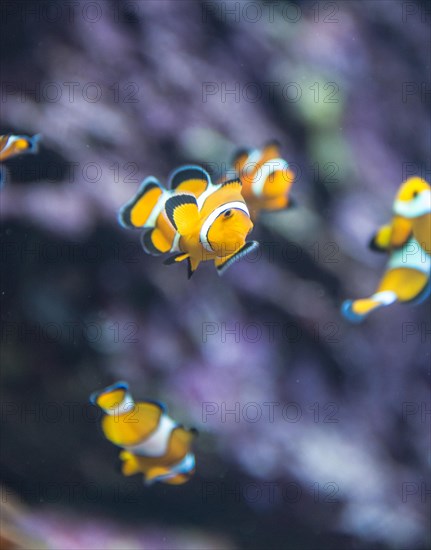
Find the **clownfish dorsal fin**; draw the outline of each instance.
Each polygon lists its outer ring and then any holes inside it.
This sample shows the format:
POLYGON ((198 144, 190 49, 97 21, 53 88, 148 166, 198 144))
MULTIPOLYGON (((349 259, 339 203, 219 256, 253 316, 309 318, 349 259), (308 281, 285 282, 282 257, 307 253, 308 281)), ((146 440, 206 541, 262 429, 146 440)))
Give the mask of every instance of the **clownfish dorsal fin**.
POLYGON ((222 275, 231 265, 259 247, 259 243, 256 241, 249 241, 242 246, 238 251, 228 256, 221 258, 216 258, 215 263, 219 275, 222 275))
POLYGON ((159 181, 151 175, 142 182, 135 196, 120 209, 119 216, 119 223, 126 228, 130 228, 139 229, 147 225, 154 227, 158 215, 151 215, 158 212, 153 212, 164 190, 159 181))
POLYGON ((152 229, 149 229, 143 232, 141 238, 141 243, 145 252, 148 254, 155 256, 160 255, 169 251, 171 247, 171 243, 165 237, 160 229, 156 228, 152 229))
POLYGON ((198 195, 202 194, 211 184, 211 178, 207 171, 202 167, 195 165, 189 165, 185 166, 182 166, 171 173, 168 183, 168 189, 175 190, 178 192, 189 192, 198 195))
POLYGON ((238 178, 233 178, 235 179, 231 179, 221 184, 221 188, 225 188, 229 186, 230 188, 234 190, 235 189, 239 191, 237 192, 241 192, 242 186, 241 180, 238 178))
POLYGON ((189 194, 178 194, 171 197, 166 201, 165 208, 168 219, 179 234, 183 236, 191 233, 195 230, 199 220, 199 213, 197 201, 195 197, 189 194))
POLYGON ((230 163, 234 166, 239 162, 245 162, 247 159, 249 155, 251 150, 247 148, 242 148, 237 150, 234 154, 230 163))
POLYGON ((275 155, 278 156, 280 151, 281 145, 279 141, 275 139, 269 141, 267 141, 264 146, 263 148, 263 152, 266 153, 273 151, 274 151, 275 155))

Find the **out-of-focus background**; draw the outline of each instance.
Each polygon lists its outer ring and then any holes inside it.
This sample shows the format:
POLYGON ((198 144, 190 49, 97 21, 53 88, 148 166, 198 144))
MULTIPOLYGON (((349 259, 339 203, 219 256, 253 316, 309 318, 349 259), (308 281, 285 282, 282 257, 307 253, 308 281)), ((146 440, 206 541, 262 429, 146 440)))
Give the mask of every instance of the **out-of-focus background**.
POLYGON ((376 312, 361 326, 351 326, 339 315, 342 300, 372 294, 384 269, 385 257, 366 248, 371 232, 389 219, 394 195, 402 180, 413 173, 429 179, 430 20, 425 1, 232 2, 173 0, 67 2, 23 1, 1 4, 1 133, 43 134, 39 154, 20 156, 1 165, 7 180, 1 191, 2 268, 1 301, 2 444, 1 449, 2 533, 11 548, 100 549, 164 548, 271 549, 424 548, 430 545, 430 411, 430 305, 394 306, 376 312), (170 171, 182 163, 204 163, 216 175, 227 165, 236 147, 256 147, 276 138, 297 176, 292 191, 298 208, 263 216, 252 234, 261 244, 260 253, 235 265, 220 279, 211 264, 202 265, 189 282, 183 265, 168 267, 141 252, 138 234, 118 227, 117 211, 148 174, 165 181, 170 171), (127 380, 135 397, 164 400, 174 419, 200 431, 195 447, 197 472, 188 485, 143 487, 141 477, 125 478, 116 470, 118 450, 101 435, 99 414, 88 403, 89 393, 120 379, 127 380))

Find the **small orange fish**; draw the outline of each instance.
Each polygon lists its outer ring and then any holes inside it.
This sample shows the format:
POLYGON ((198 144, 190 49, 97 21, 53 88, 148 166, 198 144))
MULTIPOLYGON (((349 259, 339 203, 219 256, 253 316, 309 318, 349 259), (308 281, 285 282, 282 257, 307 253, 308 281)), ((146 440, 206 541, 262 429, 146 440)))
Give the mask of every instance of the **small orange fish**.
POLYGON ((116 445, 123 448, 119 456, 122 462, 122 473, 126 476, 143 473, 146 486, 158 482, 178 485, 187 482, 195 471, 195 457, 191 450, 192 442, 197 433, 196 429, 187 430, 168 416, 165 405, 156 401, 147 401, 135 402, 129 392, 129 388, 127 382, 118 382, 90 396, 90 401, 101 408, 106 414, 102 420, 102 429, 107 439, 116 445))
POLYGON ((371 249, 389 254, 389 260, 384 274, 375 293, 368 298, 345 301, 342 306, 342 313, 351 322, 360 322, 371 312, 383 306, 387 306, 395 302, 406 303, 419 303, 423 301, 429 296, 431 288, 430 282, 431 272, 431 186, 424 180, 418 177, 411 177, 402 184, 395 199, 393 210, 394 215, 390 224, 381 227, 375 234, 370 243, 371 249))
POLYGON ((247 206, 241 193, 241 182, 237 179, 213 185, 207 172, 199 166, 184 166, 173 172, 169 182, 169 190, 165 189, 156 179, 151 177, 144 180, 136 196, 120 210, 119 221, 125 228, 146 229, 142 237, 142 242, 145 252, 156 255, 170 253, 176 254, 164 261, 166 265, 188 260, 189 279, 202 261, 213 260, 219 274, 223 273, 230 265, 257 247, 258 243, 252 241, 246 242, 247 236, 253 227, 247 206))
POLYGON ((262 211, 274 211, 287 208, 293 204, 289 196, 290 190, 294 180, 294 175, 287 162, 280 157, 280 145, 276 142, 270 142, 261 149, 248 150, 244 149, 237 152, 233 160, 233 169, 237 172, 242 183, 242 194, 249 208, 253 222, 257 219, 262 211))
POLYGON ((0 135, 0 163, 12 157, 25 153, 35 153, 38 149, 38 142, 40 139, 40 134, 30 137, 23 135, 0 135))

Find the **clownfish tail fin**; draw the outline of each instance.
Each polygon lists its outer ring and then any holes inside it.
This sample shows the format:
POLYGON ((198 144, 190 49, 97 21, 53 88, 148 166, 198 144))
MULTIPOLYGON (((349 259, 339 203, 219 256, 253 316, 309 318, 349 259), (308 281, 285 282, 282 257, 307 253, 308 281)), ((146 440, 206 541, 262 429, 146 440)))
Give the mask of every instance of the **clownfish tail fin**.
POLYGON ((34 153, 38 151, 39 146, 39 142, 40 142, 42 138, 42 134, 38 133, 28 139, 29 144, 29 148, 28 151, 34 153))
POLYGON ((167 216, 173 227, 182 235, 186 235, 191 233, 195 227, 199 219, 199 213, 197 201, 193 195, 187 194, 177 194, 166 200, 165 208, 167 216))
POLYGON ((135 196, 120 209, 118 220, 121 225, 126 228, 130 228, 139 229, 143 227, 154 227, 159 212, 156 207, 159 200, 165 190, 157 179, 153 177, 147 177, 141 184, 135 196))
POLYGON ((346 300, 341 307, 341 312, 346 319, 352 323, 359 324, 372 312, 382 307, 390 305, 394 303, 398 300, 397 293, 387 290, 385 291, 381 291, 374 294, 368 298, 355 300, 346 300))

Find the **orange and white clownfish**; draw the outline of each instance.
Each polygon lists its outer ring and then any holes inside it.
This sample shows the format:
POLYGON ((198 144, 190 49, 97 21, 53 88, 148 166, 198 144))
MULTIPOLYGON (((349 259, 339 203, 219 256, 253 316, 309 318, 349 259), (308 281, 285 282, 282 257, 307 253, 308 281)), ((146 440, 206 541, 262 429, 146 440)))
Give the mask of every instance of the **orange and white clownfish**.
POLYGON ((0 163, 15 156, 25 153, 35 153, 38 149, 38 143, 40 139, 40 133, 32 137, 22 135, 0 135, 0 163))
POLYGON ((352 322, 360 322, 371 312, 380 307, 389 305, 396 302, 405 303, 421 303, 429 296, 431 288, 430 284, 431 268, 431 186, 424 180, 418 177, 411 177, 402 184, 396 196, 393 208, 393 217, 391 223, 383 226, 379 229, 370 241, 370 248, 377 251, 389 253, 389 260, 384 274, 375 293, 369 298, 345 301, 342 306, 342 312, 345 317, 352 322))
POLYGON ((195 471, 195 457, 191 450, 192 441, 197 434, 195 429, 188 430, 168 416, 166 406, 158 401, 147 401, 135 402, 129 392, 129 385, 125 382, 118 382, 100 391, 94 392, 90 397, 90 402, 102 409, 106 414, 102 419, 102 429, 106 438, 114 444, 123 449, 120 453, 122 475, 128 476, 143 473, 145 485, 150 485, 158 481, 165 483, 178 485, 187 482, 195 471))
POLYGON ((290 190, 294 180, 294 174, 290 168, 287 161, 281 158, 280 145, 276 142, 269 142, 261 149, 241 149, 235 155, 232 162, 233 169, 237 172, 242 183, 242 193, 250 211, 253 222, 258 218, 262 210, 275 211, 288 208, 293 202, 289 195, 290 190))
POLYGON ((119 218, 120 224, 127 228, 143 229, 142 242, 145 252, 154 255, 173 253, 164 263, 168 265, 187 260, 189 279, 202 261, 213 260, 219 274, 223 273, 231 264, 258 247, 258 243, 254 241, 246 242, 247 236, 253 227, 247 206, 241 193, 241 183, 239 179, 227 181, 216 185, 212 184, 210 176, 203 168, 194 165, 181 167, 173 172, 169 180, 169 189, 165 189, 154 177, 145 179, 134 198, 121 208, 119 218))

